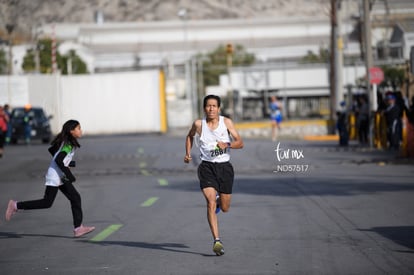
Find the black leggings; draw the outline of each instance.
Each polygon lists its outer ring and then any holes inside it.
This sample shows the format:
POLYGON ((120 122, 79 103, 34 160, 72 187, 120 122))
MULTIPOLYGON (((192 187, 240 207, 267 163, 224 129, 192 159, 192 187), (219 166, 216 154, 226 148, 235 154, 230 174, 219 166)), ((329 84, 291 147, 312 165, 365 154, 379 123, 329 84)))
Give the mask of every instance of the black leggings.
POLYGON ((6 132, 3 132, 0 128, 0 148, 1 150, 4 146, 6 136, 6 132))
POLYGON ((73 185, 72 183, 66 183, 58 187, 50 186, 46 186, 46 188, 43 199, 29 201, 17 202, 17 209, 31 210, 32 209, 42 209, 49 208, 52 206, 57 194, 58 190, 62 192, 70 202, 72 211, 74 228, 79 227, 82 223, 83 216, 82 212, 81 203, 81 199, 80 195, 73 185))

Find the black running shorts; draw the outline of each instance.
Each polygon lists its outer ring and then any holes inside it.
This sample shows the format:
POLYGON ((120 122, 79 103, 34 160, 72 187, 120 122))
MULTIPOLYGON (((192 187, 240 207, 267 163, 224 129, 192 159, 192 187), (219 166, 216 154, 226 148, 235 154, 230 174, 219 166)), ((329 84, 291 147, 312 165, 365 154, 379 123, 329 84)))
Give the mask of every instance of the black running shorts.
POLYGON ((202 161, 198 168, 198 176, 200 183, 200 188, 203 189, 208 187, 212 187, 220 193, 228 194, 232 194, 232 189, 234 178, 234 172, 232 164, 229 162, 219 163, 215 163, 204 161, 202 161))

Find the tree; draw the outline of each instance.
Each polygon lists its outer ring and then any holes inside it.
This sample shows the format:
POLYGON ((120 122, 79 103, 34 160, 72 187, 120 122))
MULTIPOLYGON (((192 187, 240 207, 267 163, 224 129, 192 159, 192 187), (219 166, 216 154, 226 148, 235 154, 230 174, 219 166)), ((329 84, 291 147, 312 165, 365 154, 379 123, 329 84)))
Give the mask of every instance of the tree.
MULTIPOLYGON (((405 68, 396 66, 383 65, 385 66, 380 66, 384 73, 384 79, 379 85, 380 88, 386 88, 391 87, 395 90, 399 90, 404 82, 405 78, 405 68)), ((364 76, 357 79, 356 80, 356 85, 359 86, 366 86, 366 76, 364 76)))
MULTIPOLYGON (((227 48, 223 45, 219 45, 216 49, 211 52, 204 55, 200 54, 196 57, 202 60, 203 68, 203 82, 204 86, 219 85, 219 76, 223 74, 227 73, 227 48)), ((243 46, 237 44, 232 54, 232 66, 244 66, 253 64, 255 61, 255 56, 252 54, 246 52, 243 46)))
POLYGON ((23 63, 22 66, 24 71, 27 72, 34 72, 36 71, 35 56, 36 52, 32 49, 28 49, 30 50, 27 50, 26 54, 23 59, 23 63))
MULTIPOLYGON (((36 54, 38 54, 39 62, 39 67, 40 73, 52 73, 52 40, 48 38, 39 40, 37 44, 35 49, 31 49, 27 50, 26 54, 24 57, 22 67, 25 72, 35 72, 37 68, 36 67, 36 54)), ((59 61, 60 57, 59 53, 56 53, 57 62, 59 61)))
POLYGON ((404 81, 405 77, 405 70, 404 68, 400 68, 393 66, 383 66, 381 67, 384 73, 384 80, 381 84, 381 86, 386 86, 390 84, 394 87, 400 87, 404 81))
POLYGON ((71 69, 71 74, 87 74, 88 72, 86 63, 77 55, 75 50, 70 50, 68 54, 61 57, 61 64, 60 69, 61 67, 61 73, 66 75, 66 74, 70 73, 68 71, 70 67, 71 69))
MULTIPOLYGON (((36 44, 36 49, 29 49, 24 57, 22 66, 24 71, 29 73, 36 71, 36 51, 38 51, 39 61, 39 67, 40 73, 46 74, 52 72, 52 40, 48 38, 39 40, 37 46, 36 44)), ((83 74, 88 73, 86 63, 78 56, 74 50, 71 50, 68 54, 63 56, 56 50, 56 61, 58 69, 60 70, 62 74, 68 74, 68 61, 70 61, 72 65, 72 74, 83 74)))
POLYGON ((329 60, 329 53, 327 49, 320 48, 319 50, 319 54, 312 53, 314 52, 309 50, 308 49, 307 55, 302 58, 301 61, 303 63, 327 63, 329 60))
POLYGON ((6 52, 2 49, 0 49, 0 74, 7 74, 7 65, 6 52))

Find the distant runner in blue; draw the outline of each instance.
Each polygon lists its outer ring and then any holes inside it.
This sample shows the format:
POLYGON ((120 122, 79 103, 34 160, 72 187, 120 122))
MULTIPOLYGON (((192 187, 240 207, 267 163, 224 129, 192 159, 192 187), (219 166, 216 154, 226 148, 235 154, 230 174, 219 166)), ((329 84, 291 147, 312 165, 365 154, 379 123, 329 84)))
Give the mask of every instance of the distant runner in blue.
POLYGON ((282 118, 281 105, 275 96, 271 96, 271 101, 269 105, 270 111, 270 115, 272 127, 272 140, 275 141, 276 141, 278 136, 278 132, 280 129, 280 123, 282 122, 282 118))

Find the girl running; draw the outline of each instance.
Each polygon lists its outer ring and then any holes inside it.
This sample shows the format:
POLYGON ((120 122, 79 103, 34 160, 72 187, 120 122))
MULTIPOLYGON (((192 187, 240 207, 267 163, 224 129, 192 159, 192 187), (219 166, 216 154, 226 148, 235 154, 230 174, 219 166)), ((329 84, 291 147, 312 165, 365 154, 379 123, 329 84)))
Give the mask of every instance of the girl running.
POLYGON ((76 140, 82 136, 82 130, 79 122, 75 120, 68 120, 63 126, 61 131, 52 142, 49 151, 53 157, 48 169, 46 176, 46 187, 43 199, 19 202, 12 200, 9 201, 5 217, 8 222, 11 218, 19 209, 27 210, 51 208, 59 189, 67 198, 71 204, 73 218, 74 232, 74 237, 80 237, 94 230, 95 227, 82 226, 82 221, 83 217, 81 205, 81 196, 72 184, 76 179, 71 172, 69 167, 74 167, 74 161, 72 161, 76 148, 80 148, 80 144, 76 140))

